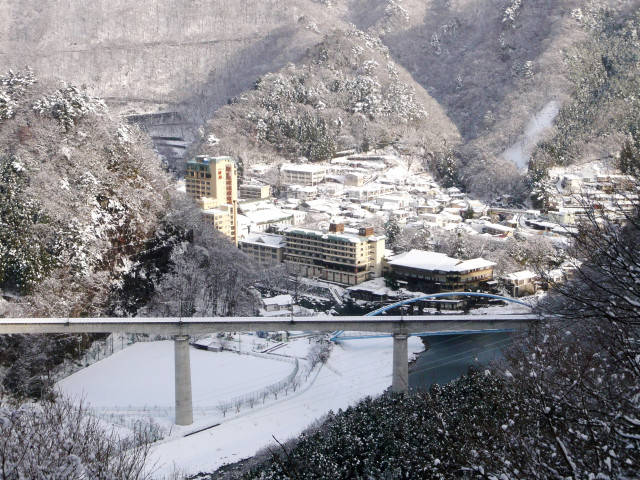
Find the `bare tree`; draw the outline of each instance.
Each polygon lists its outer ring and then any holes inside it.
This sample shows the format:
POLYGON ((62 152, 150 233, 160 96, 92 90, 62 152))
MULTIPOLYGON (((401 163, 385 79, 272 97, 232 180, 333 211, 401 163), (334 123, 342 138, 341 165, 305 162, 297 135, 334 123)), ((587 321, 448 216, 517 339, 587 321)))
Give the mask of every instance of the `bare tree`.
POLYGON ((516 474, 532 478, 606 476, 610 478, 629 478, 636 475, 639 460, 640 417, 640 290, 640 204, 635 195, 629 195, 633 208, 603 209, 586 197, 586 219, 578 225, 569 250, 575 269, 573 275, 564 283, 552 285, 552 294, 539 307, 548 318, 507 352, 507 376, 514 381, 514 391, 519 397, 519 418, 509 440, 510 449, 505 455, 489 449, 484 470, 495 476, 516 474))
POLYGON ((216 408, 219 412, 223 414, 223 417, 225 417, 227 412, 230 410, 231 406, 232 405, 228 402, 220 401, 216 408))
POLYGON ((133 480, 150 479, 150 473, 145 464, 148 456, 151 437, 148 429, 138 429, 134 438, 122 438, 114 431, 105 430, 97 418, 89 416, 83 405, 76 406, 64 399, 54 402, 44 402, 40 404, 16 404, 0 398, 0 463, 3 467, 0 476, 4 480, 16 480, 24 478, 81 479, 89 478, 106 480, 115 478, 133 480))
POLYGON ((268 387, 270 393, 273 394, 275 399, 277 400, 279 389, 278 385, 275 384, 268 387))

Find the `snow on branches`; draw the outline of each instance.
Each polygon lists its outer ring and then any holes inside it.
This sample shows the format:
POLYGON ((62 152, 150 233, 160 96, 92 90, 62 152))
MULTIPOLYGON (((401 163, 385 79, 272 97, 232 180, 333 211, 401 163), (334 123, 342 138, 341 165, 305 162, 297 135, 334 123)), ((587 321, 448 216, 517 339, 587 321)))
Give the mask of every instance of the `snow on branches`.
POLYGON ((90 113, 95 114, 99 113, 106 107, 102 100, 92 97, 86 92, 75 86, 64 83, 62 88, 57 90, 51 94, 43 97, 34 104, 33 110, 41 114, 48 114, 59 120, 65 131, 69 131, 80 119, 90 113))

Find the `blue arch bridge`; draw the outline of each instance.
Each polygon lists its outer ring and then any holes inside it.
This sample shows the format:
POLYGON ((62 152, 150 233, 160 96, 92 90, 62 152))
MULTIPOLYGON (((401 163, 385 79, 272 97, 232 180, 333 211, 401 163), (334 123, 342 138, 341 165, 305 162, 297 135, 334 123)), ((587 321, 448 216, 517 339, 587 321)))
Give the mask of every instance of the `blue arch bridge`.
MULTIPOLYGON (((425 299, 464 294, 460 292, 431 295, 405 300, 378 309, 364 316, 345 316, 337 317, 327 316, 276 318, 254 317, 195 317, 115 318, 111 317, 91 318, 0 318, 0 334, 64 333, 68 334, 87 333, 140 333, 170 336, 174 337, 175 371, 175 397, 176 425, 190 425, 193 421, 189 344, 190 335, 237 331, 279 331, 362 332, 393 337, 392 392, 404 392, 408 391, 408 349, 407 340, 410 335, 421 335, 512 331, 525 329, 540 318, 533 314, 515 314, 413 315, 409 316, 399 315, 376 316, 388 310, 425 299)), ((500 299, 528 306, 525 302, 487 294, 463 293, 468 296, 481 296, 500 299)))
MULTIPOLYGON (((414 297, 389 304, 372 311, 364 315, 365 317, 383 314, 398 307, 402 310, 403 306, 422 301, 451 297, 470 297, 495 299, 521 305, 530 309, 534 308, 531 304, 523 301, 507 297, 497 295, 478 292, 447 292, 414 297)), ((357 332, 360 334, 349 334, 343 330, 339 330, 332 333, 330 339, 334 341, 364 339, 371 338, 388 337, 393 335, 389 334, 370 332, 357 332)), ((413 335, 418 336, 427 336, 443 334, 447 334, 450 332, 421 332, 413 335)), ((470 330, 458 332, 460 334, 488 333, 488 330, 484 329, 478 331, 470 330)), ((495 330, 495 333, 513 331, 509 329, 504 328, 495 330)))

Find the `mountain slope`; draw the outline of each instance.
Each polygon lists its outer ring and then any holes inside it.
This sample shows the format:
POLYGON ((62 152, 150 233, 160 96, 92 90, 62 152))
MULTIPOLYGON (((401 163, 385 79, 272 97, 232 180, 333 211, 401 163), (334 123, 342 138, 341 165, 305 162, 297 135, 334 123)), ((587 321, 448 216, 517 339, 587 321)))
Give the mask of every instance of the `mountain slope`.
POLYGON ((136 128, 126 126, 110 118, 104 104, 76 87, 55 82, 38 81, 29 71, 0 76, 0 242, 0 288, 3 293, 23 296, 33 314, 46 314, 54 309, 57 314, 80 315, 98 312, 111 287, 130 267, 129 256, 141 250, 148 239, 152 237, 172 195, 173 189, 145 135, 136 128))
POLYGON ((336 24, 324 6, 307 0, 268 1, 254 0, 239 2, 225 0, 213 2, 172 0, 167 2, 152 0, 133 2, 119 0, 82 3, 66 0, 53 3, 36 0, 20 0, 4 6, 6 28, 0 40, 0 69, 21 68, 28 64, 44 77, 60 77, 79 85, 85 83, 92 86, 100 97, 148 110, 184 103, 190 113, 195 106, 211 109, 224 104, 228 98, 249 87, 256 76, 279 68, 288 61, 294 60, 308 47, 319 41, 313 25, 336 24))
POLYGON ((224 153, 251 159, 259 155, 293 159, 302 156, 314 161, 329 159, 338 151, 349 149, 367 150, 392 144, 408 154, 417 154, 441 148, 444 143, 455 144, 460 140, 457 130, 437 103, 402 68, 397 66, 390 57, 386 48, 379 40, 356 29, 345 31, 335 31, 312 49, 297 64, 290 64, 276 73, 259 78, 252 89, 233 99, 229 105, 217 111, 204 138, 215 137, 217 143, 213 145, 203 140, 197 149, 203 153, 224 153))

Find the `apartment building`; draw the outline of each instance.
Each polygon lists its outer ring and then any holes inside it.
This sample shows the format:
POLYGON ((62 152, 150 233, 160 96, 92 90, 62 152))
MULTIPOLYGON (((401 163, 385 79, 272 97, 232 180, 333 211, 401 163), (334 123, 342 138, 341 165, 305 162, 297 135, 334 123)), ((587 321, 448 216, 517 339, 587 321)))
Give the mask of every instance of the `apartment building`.
POLYGON ((363 202, 373 200, 379 196, 391 193, 395 191, 394 187, 389 185, 375 184, 370 184, 372 185, 359 186, 348 188, 344 192, 348 199, 352 201, 363 202))
POLYGON ((292 185, 301 185, 314 186, 324 181, 327 173, 326 167, 319 165, 313 165, 305 164, 301 165, 291 164, 286 164, 281 167, 281 180, 283 184, 292 185))
POLYGON ((461 260, 436 252, 413 249, 413 250, 392 257, 387 263, 387 269, 401 279, 426 286, 431 286, 434 290, 447 291, 463 291, 467 288, 476 287, 482 282, 493 280, 493 270, 496 264, 481 258, 466 260, 461 260))
POLYGON ((213 198, 203 197, 195 202, 200 206, 204 221, 214 226, 215 228, 228 237, 237 245, 238 234, 237 207, 237 202, 230 204, 218 204, 217 200, 213 198))
POLYGON ((508 274, 505 276, 506 284, 510 294, 515 297, 520 297, 527 294, 534 294, 538 288, 538 282, 537 284, 538 276, 534 273, 528 270, 524 270, 508 274))
POLYGON ((303 274, 309 277, 314 277, 333 282, 349 285, 356 285, 370 279, 381 275, 385 243, 385 236, 375 236, 372 228, 360 228, 357 233, 345 233, 343 224, 331 224, 329 232, 292 227, 284 227, 279 230, 285 240, 284 261, 300 265, 303 269, 303 274))

